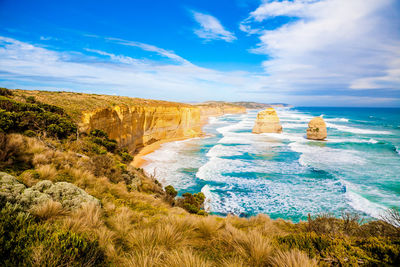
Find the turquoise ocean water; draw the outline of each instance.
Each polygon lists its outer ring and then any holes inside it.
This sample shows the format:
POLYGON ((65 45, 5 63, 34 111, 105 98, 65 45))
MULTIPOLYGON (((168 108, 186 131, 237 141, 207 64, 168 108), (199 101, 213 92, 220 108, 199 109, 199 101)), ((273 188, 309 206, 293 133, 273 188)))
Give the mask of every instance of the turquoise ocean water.
POLYGON ((230 213, 242 216, 249 216, 264 212, 273 218, 289 219, 296 221, 305 219, 308 213, 314 214, 329 212, 339 216, 343 212, 355 212, 367 218, 379 218, 388 207, 400 207, 400 109, 356 108, 283 108, 277 109, 283 128, 283 134, 252 134, 251 131, 258 111, 250 110, 247 114, 229 115, 211 119, 203 129, 210 136, 163 144, 161 148, 145 157, 150 162, 144 167, 147 172, 156 176, 163 185, 173 185, 180 193, 202 191, 206 196, 206 209, 214 214, 225 215, 230 213), (305 140, 307 124, 312 117, 322 115, 328 127, 328 137, 326 142, 305 140))

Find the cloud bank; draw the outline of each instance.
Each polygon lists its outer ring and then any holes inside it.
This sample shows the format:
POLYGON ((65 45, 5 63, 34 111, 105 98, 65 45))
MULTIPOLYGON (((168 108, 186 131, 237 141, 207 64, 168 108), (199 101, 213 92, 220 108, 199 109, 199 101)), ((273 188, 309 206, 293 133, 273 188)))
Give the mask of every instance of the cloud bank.
POLYGON ((240 28, 250 34, 258 34, 260 43, 250 52, 267 55, 270 59, 263 62, 263 66, 270 79, 270 85, 303 94, 318 89, 320 93, 332 92, 332 90, 366 90, 377 89, 400 90, 400 37, 399 30, 400 26, 398 4, 395 0, 326 0, 322 1, 310 0, 295 0, 293 1, 265 1, 241 23, 240 28), (279 18, 287 18, 286 23, 276 29, 264 30, 265 26, 279 18))

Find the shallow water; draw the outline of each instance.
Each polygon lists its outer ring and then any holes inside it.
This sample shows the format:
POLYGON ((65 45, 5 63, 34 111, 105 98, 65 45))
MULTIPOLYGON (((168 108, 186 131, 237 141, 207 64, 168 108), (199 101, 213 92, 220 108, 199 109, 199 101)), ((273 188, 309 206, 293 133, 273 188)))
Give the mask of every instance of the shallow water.
POLYGON ((213 213, 223 215, 231 213, 246 217, 264 212, 274 218, 283 218, 298 221, 306 218, 308 213, 315 214, 323 212, 329 212, 339 216, 343 211, 356 212, 368 218, 378 218, 389 207, 400 207, 400 109, 352 108, 293 108, 289 109, 277 109, 283 128, 283 134, 266 134, 256 135, 251 132, 258 111, 250 111, 246 114, 230 115, 210 119, 210 123, 203 130, 213 136, 163 144, 162 148, 144 157, 150 162, 145 167, 146 172, 153 174, 165 185, 173 185, 180 193, 202 191, 206 196, 206 208, 213 213), (328 126, 328 139, 324 142, 306 140, 305 135, 307 124, 312 117, 322 115, 328 126))

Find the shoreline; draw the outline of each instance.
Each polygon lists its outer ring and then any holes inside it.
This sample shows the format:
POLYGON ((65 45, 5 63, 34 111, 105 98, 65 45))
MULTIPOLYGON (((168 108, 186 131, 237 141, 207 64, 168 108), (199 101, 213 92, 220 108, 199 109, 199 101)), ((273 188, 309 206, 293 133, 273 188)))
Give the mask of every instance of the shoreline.
MULTIPOLYGON (((149 154, 154 152, 160 148, 162 144, 167 143, 178 141, 181 141, 189 139, 198 137, 203 138, 208 136, 208 134, 204 133, 202 129, 201 133, 197 135, 193 136, 189 136, 170 138, 157 141, 149 145, 147 145, 140 149, 137 153, 133 155, 133 161, 129 164, 136 168, 142 168, 146 165, 148 164, 148 160, 142 158, 145 156, 149 154)), ((206 125, 210 123, 210 120, 209 122, 210 117, 219 117, 228 114, 222 114, 224 115, 216 116, 208 116, 206 120, 201 121, 201 129, 206 125)))
POLYGON ((157 141, 149 145, 143 147, 138 153, 133 155, 134 158, 133 161, 129 164, 136 168, 142 168, 146 165, 148 164, 148 160, 144 159, 143 157, 158 150, 164 143, 168 143, 177 141, 181 141, 197 137, 204 137, 207 135, 202 134, 198 136, 184 137, 182 137, 170 138, 157 141))

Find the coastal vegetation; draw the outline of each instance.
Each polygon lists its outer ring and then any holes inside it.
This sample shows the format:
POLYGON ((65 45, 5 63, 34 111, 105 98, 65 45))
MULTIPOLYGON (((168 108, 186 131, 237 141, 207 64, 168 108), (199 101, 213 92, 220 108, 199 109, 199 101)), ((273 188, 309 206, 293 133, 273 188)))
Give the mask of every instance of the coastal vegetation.
POLYGON ((156 179, 130 164, 133 158, 131 154, 103 131, 96 128, 86 133, 79 131, 77 117, 66 109, 47 102, 45 98, 34 95, 24 95, 1 88, 0 130, 0 260, 6 266, 237 266, 400 266, 400 214, 394 208, 383 219, 363 222, 359 216, 344 213, 340 219, 328 214, 310 215, 307 221, 296 223, 280 219, 274 220, 263 214, 248 218, 242 218, 232 215, 221 217, 209 214, 203 208, 205 197, 201 192, 196 193, 178 192, 169 184, 164 188, 156 179))

